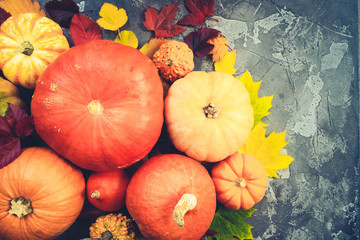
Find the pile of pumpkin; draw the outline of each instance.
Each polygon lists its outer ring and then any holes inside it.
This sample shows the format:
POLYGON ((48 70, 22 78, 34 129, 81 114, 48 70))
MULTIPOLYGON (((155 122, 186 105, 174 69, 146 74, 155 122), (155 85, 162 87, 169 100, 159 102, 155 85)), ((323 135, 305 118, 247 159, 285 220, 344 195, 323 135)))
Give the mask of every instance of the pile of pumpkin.
MULTIPOLYGON (((151 239, 199 239, 206 233, 213 219, 217 204, 222 204, 231 209, 248 209, 261 200, 265 193, 267 178, 263 166, 251 155, 237 153, 237 149, 245 143, 253 126, 253 111, 248 93, 242 82, 227 73, 194 71, 193 53, 185 43, 173 40, 163 43, 151 59, 131 47, 107 40, 95 40, 70 48, 59 26, 49 19, 33 14, 23 14, 10 18, 0 26, 0 66, 6 78, 17 85, 34 90, 31 102, 31 112, 37 134, 45 141, 48 147, 35 146, 23 149, 19 157, 0 171, 0 239, 52 239, 66 231, 80 215, 86 197, 97 208, 111 213, 125 208, 136 223, 142 235, 151 239), (164 135, 168 137, 176 152, 165 153, 153 151, 164 135), (83 175, 82 169, 93 172, 86 180, 83 175), (127 170, 136 165, 136 170, 131 173, 127 170), (164 82, 171 86, 164 92, 164 82)), ((98 229, 112 230, 113 239, 119 239, 125 233, 119 229, 125 221, 113 214, 107 216, 107 223, 102 217, 90 229, 90 237, 99 238, 103 232, 98 229)), ((12 86, 1 88, 1 100, 23 105, 16 95, 16 87, 6 80, 0 80, 0 84, 12 86)), ((1 105, 5 113, 7 105, 1 105)))

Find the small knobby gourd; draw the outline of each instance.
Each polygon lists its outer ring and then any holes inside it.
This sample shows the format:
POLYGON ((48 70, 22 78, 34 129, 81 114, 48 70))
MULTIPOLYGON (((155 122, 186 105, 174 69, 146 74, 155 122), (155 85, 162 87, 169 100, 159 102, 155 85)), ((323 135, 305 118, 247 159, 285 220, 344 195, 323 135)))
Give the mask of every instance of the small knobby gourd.
POLYGON ((135 173, 131 179, 127 189, 126 202, 127 209, 132 217, 136 222, 142 234, 147 238, 161 240, 170 240, 174 239, 181 240, 198 240, 205 234, 209 227, 215 214, 216 202, 215 188, 211 178, 207 170, 197 161, 185 156, 176 154, 165 154, 155 156, 143 163, 135 173))
POLYGON ((120 169, 115 171, 103 172, 95 172, 91 173, 87 181, 87 197, 90 203, 97 208, 101 210, 110 212, 118 210, 125 206, 125 201, 126 189, 130 180, 129 175, 124 170, 120 169))
POLYGON ((165 99, 165 121, 170 138, 175 147, 189 156, 200 161, 216 162, 224 159, 235 152, 241 146, 246 142, 254 123, 253 109, 250 100, 250 96, 242 82, 231 75, 223 72, 213 72, 193 71, 183 78, 178 80, 172 84, 165 99))
POLYGON ((159 71, 161 76, 165 79, 169 81, 173 82, 178 79, 183 77, 194 69, 194 59, 193 61, 194 56, 193 52, 186 43, 174 40, 170 40, 160 45, 160 46, 153 56, 152 59, 155 65, 159 71))
POLYGON ((31 103, 31 111, 34 118, 35 129, 41 138, 53 149, 58 153, 82 168, 94 171, 110 171, 127 167, 139 161, 148 154, 159 138, 163 123, 163 88, 157 69, 149 58, 133 47, 127 46, 108 40, 93 40, 73 47, 58 57, 52 64, 48 66, 39 79, 31 103))
POLYGON ((39 75, 44 71, 46 67, 56 59, 58 55, 69 49, 69 44, 59 25, 50 19, 39 14, 33 13, 25 13, 12 16, 2 23, 0 29, 0 66, 6 78, 12 82, 29 89, 34 89, 39 75))
POLYGON ((53 239, 61 234, 69 228, 75 221, 82 209, 85 197, 85 181, 82 172, 73 165, 66 161, 49 148, 33 147, 23 149, 20 155, 11 163, 0 170, 0 239, 13 240, 36 240, 53 239))
POLYGON ((134 225, 133 221, 121 213, 115 214, 110 212, 109 214, 101 216, 96 219, 96 222, 91 225, 89 229, 89 234, 91 238, 101 238, 104 234, 108 234, 113 237, 109 237, 108 239, 129 240, 135 239, 135 232, 134 225))
POLYGON ((237 210, 241 209, 246 210, 250 209, 264 197, 268 182, 268 178, 265 172, 265 169, 261 163, 253 156, 249 154, 237 152, 214 165, 211 171, 212 178, 215 185, 218 201, 222 203, 226 207, 230 209, 237 210))
POLYGON ((25 107, 25 104, 20 97, 20 94, 18 88, 12 83, 0 77, 0 115, 4 117, 8 108, 9 104, 13 104, 23 108, 25 107))

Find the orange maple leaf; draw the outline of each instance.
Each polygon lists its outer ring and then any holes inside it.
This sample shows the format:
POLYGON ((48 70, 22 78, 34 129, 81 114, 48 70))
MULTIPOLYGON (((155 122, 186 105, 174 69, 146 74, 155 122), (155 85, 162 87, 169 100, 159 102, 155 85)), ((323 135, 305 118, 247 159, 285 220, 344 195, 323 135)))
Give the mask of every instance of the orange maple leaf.
POLYGON ((219 35, 215 38, 210 39, 206 42, 209 43, 215 46, 214 47, 210 53, 211 55, 212 53, 212 58, 213 62, 216 62, 220 60, 228 51, 228 46, 226 45, 227 41, 227 40, 223 35, 219 34, 217 34, 219 35))
POLYGON ((32 12, 37 13, 43 16, 45 16, 45 12, 42 8, 41 10, 40 7, 39 3, 35 0, 36 1, 28 0, 20 0, 22 1, 16 0, 1 0, 0 3, 0 7, 2 8, 13 16, 16 15, 23 13, 27 13, 32 12))

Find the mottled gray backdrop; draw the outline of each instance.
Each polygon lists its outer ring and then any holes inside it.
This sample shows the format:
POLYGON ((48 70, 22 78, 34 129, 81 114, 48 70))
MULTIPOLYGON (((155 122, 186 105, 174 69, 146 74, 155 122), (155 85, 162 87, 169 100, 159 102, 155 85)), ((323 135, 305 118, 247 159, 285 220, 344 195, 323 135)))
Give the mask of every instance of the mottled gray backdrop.
MULTIPOLYGON (((260 95, 265 96, 275 94, 271 113, 264 121, 269 124, 268 133, 273 131, 280 132, 287 130, 287 145, 284 151, 295 159, 288 170, 279 171, 280 179, 271 179, 264 200, 254 207, 259 210, 247 221, 254 226, 253 233, 255 239, 292 239, 296 240, 327 239, 360 239, 359 234, 360 223, 359 214, 359 90, 358 71, 358 8, 356 0, 216 0, 216 13, 212 16, 220 21, 206 20, 206 26, 220 30, 228 40, 228 45, 233 49, 237 49, 236 75, 241 75, 247 68, 256 81, 262 80, 260 95)), ((159 10, 165 5, 174 2, 169 0, 108 0, 113 4, 126 10, 130 19, 122 29, 134 31, 138 38, 140 47, 149 39, 151 33, 145 29, 142 23, 146 7, 151 6, 159 10)), ((89 17, 95 20, 99 18, 98 12, 104 1, 86 0, 76 1, 89 17)), ((211 71, 214 67, 209 59, 196 59, 196 69, 211 71)), ((180 0, 177 20, 189 12, 184 7, 184 0, 180 0)), ((114 32, 104 31, 104 38, 114 38, 114 32)), ((182 40, 194 28, 190 28, 176 39, 182 40)), ((42 6, 48 1, 40 0, 42 6)))

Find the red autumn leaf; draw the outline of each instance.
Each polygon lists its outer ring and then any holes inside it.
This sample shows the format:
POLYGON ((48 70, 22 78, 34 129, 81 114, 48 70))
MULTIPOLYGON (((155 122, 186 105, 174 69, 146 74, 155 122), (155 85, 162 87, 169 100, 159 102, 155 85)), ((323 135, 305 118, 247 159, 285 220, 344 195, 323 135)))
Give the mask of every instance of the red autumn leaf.
POLYGON ((45 8, 49 15, 51 19, 58 23, 61 27, 68 28, 69 28, 71 21, 72 17, 76 14, 79 13, 79 6, 72 0, 60 0, 62 1, 55 0, 51 0, 45 4, 45 8))
POLYGON ((215 0, 185 0, 185 5, 187 8, 191 13, 188 14, 178 21, 178 24, 183 25, 188 25, 192 26, 203 25, 205 22, 206 18, 213 14, 215 11, 214 7, 215 3, 215 0))
POLYGON ((209 40, 217 37, 220 32, 219 30, 208 28, 201 28, 196 31, 197 32, 192 32, 187 35, 185 39, 185 43, 187 43, 190 49, 192 49, 195 54, 199 57, 205 57, 210 54, 210 53, 214 47, 214 45, 208 42, 209 40))
POLYGON ((20 155, 21 149, 20 141, 18 138, 12 137, 6 137, 0 136, 0 169, 8 165, 20 155))
POLYGON ((0 9, 0 25, 5 21, 7 21, 5 20, 11 16, 12 15, 3 9, 1 7, 0 9))
POLYGON ((6 117, 0 116, 0 168, 4 167, 13 161, 20 154, 21 148, 20 139, 30 135, 34 129, 33 118, 27 115, 25 111, 21 108, 10 103, 5 116, 6 117))
POLYGON ((87 42, 91 40, 101 39, 102 37, 102 33, 100 27, 93 20, 86 16, 81 14, 75 14, 72 19, 70 25, 70 31, 71 37, 75 45, 76 45, 87 42))
POLYGON ((160 38, 169 38, 179 34, 186 30, 186 29, 172 22, 175 18, 179 2, 177 2, 164 6, 158 14, 157 10, 151 7, 148 7, 145 13, 145 20, 143 23, 146 28, 151 31, 155 31, 155 37, 160 38))

